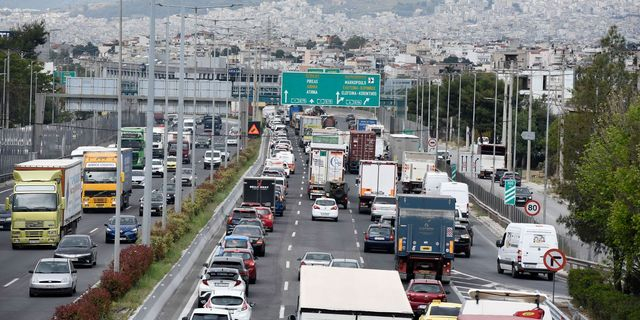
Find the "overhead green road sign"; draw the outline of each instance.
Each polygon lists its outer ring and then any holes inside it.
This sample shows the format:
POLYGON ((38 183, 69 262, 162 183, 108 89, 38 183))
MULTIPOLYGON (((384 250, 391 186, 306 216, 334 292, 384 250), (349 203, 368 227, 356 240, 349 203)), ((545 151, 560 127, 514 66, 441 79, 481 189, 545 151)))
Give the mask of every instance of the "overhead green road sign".
POLYGON ((311 72, 328 73, 340 73, 341 71, 341 69, 333 68, 310 68, 306 70, 308 71, 306 72, 311 72))
POLYGON ((363 107, 380 107, 380 75, 376 74, 360 74, 297 72, 282 72, 281 101, 282 104, 292 104, 326 106, 363 107))

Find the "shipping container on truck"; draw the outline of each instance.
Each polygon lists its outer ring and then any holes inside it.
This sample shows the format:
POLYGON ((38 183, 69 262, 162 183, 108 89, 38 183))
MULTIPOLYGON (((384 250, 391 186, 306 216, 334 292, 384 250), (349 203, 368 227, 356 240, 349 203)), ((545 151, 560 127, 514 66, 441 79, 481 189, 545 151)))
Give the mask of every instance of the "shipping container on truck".
POLYGON ((436 165, 437 155, 423 152, 416 152, 404 151, 401 178, 403 193, 422 193, 423 182, 426 172, 431 171, 436 171, 436 165))
POLYGON ((288 318, 294 320, 325 320, 329 319, 342 320, 393 320, 412 320, 414 316, 402 284, 397 272, 389 270, 342 268, 330 268, 319 266, 301 266, 300 285, 296 313, 288 318))
POLYGON ((87 211, 94 209, 116 209, 116 187, 117 179, 122 180, 121 209, 128 207, 132 190, 132 149, 128 148, 122 148, 121 151, 122 170, 120 175, 116 174, 117 158, 117 148, 111 148, 101 151, 85 152, 83 162, 82 208, 87 211))
POLYGON ((398 209, 395 226, 396 231, 395 248, 395 267, 401 277, 409 280, 415 278, 433 278, 449 283, 454 254, 454 233, 455 199, 447 196, 415 195, 398 195, 398 209))
POLYGON ((289 124, 293 121, 295 112, 296 113, 301 113, 304 111, 301 105, 291 105, 286 113, 285 122, 289 124))
POLYGON ((359 213, 365 213, 370 212, 371 203, 376 196, 388 196, 392 197, 396 196, 397 165, 394 161, 389 161, 364 160, 360 162, 359 177, 357 181, 359 190, 359 213))
POLYGON ((313 132, 313 129, 318 129, 322 128, 321 118, 318 116, 311 116, 305 115, 300 117, 300 135, 303 137, 300 141, 300 146, 303 146, 311 141, 313 132))
POLYGON ((324 128, 328 128, 332 127, 335 128, 337 123, 337 121, 334 115, 324 115, 320 118, 322 118, 322 127, 324 128))
POLYGON ((394 161, 399 165, 398 173, 401 173, 401 166, 403 162, 403 156, 405 151, 415 152, 419 151, 419 137, 414 135, 404 134, 388 134, 389 160, 394 161))
POLYGON ((316 149, 312 148, 310 153, 309 174, 309 179, 307 192, 309 199, 325 196, 328 183, 340 183, 344 181, 344 151, 340 149, 326 149, 331 146, 326 146, 322 149, 316 149))
POLYGON ((472 166, 476 169, 474 170, 477 174, 478 178, 485 179, 490 179, 496 169, 506 168, 506 149, 504 145, 484 144, 476 145, 477 151, 472 159, 472 166))
POLYGON ((270 207, 275 214, 276 188, 276 179, 271 177, 245 177, 243 180, 243 202, 253 202, 262 204, 263 206, 270 207))
POLYGON ((5 209, 11 212, 12 217, 11 226, 11 244, 14 249, 24 246, 49 246, 56 247, 62 236, 76 232, 78 222, 82 216, 81 198, 82 194, 82 161, 75 159, 39 159, 16 164, 13 173, 15 184, 13 188, 13 194, 5 200, 5 209))
POLYGON ((375 125, 378 123, 376 118, 363 118, 357 117, 355 120, 356 126, 356 130, 359 131, 365 131, 367 126, 370 125, 375 125))
POLYGON ((163 146, 164 138, 164 134, 165 128, 163 127, 154 127, 153 130, 153 152, 152 154, 153 158, 163 158, 164 156, 164 144, 163 146))
POLYGON ((295 135, 300 135, 300 131, 301 117, 305 114, 302 112, 294 112, 290 121, 290 126, 295 129, 294 130, 295 135))
POLYGON ((350 138, 348 158, 348 167, 349 173, 356 174, 359 172, 360 160, 372 160, 376 159, 375 151, 377 138, 375 133, 371 131, 356 131, 354 130, 350 132, 350 138))

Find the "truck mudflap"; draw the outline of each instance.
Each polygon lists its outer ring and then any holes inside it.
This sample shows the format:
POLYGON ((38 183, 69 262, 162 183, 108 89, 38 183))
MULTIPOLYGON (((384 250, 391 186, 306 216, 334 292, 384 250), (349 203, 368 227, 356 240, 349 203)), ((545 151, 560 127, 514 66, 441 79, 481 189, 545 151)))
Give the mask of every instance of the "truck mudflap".
POLYGON ((373 200, 374 197, 368 196, 360 196, 359 199, 359 203, 358 210, 359 208, 359 213, 370 213, 371 209, 371 204, 373 200))

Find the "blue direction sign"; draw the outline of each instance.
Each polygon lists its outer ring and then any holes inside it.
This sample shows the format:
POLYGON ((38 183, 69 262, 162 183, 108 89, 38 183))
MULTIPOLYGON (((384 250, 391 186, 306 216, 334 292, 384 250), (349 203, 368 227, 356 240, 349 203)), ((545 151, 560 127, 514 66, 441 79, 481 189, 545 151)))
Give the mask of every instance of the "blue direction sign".
POLYGON ((360 74, 297 72, 282 72, 281 101, 282 104, 292 104, 326 106, 367 107, 379 107, 380 103, 380 74, 360 74))
POLYGON ((516 187, 516 180, 512 179, 508 179, 506 180, 505 181, 505 186, 504 203, 508 205, 515 205, 516 187))

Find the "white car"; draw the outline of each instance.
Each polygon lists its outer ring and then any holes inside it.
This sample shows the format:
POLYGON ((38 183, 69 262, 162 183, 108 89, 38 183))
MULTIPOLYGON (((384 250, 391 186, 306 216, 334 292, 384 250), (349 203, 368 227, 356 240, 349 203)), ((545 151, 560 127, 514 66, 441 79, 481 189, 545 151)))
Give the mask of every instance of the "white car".
POLYGON ((221 309, 217 309, 195 308, 190 318, 184 317, 183 320, 201 320, 206 319, 227 320, 232 320, 231 314, 229 310, 221 309))
POLYGON ((135 188, 143 188, 145 185, 145 175, 144 170, 133 170, 132 173, 132 187, 135 188))
POLYGON ((360 263, 355 259, 333 259, 329 265, 329 267, 353 268, 357 269, 361 268, 360 263))
POLYGON ((214 268, 208 268, 206 272, 201 276, 201 280, 198 284, 198 307, 202 307, 208 302, 212 292, 216 292, 220 290, 236 291, 245 294, 247 286, 237 269, 231 268, 222 268, 216 267, 214 268))
POLYGON ((224 309, 229 310, 233 320, 250 320, 251 318, 253 303, 248 302, 244 293, 230 290, 216 290, 211 296, 208 302, 204 306, 205 308, 216 309, 224 309))
POLYGON ((325 266, 325 267, 330 265, 333 258, 332 254, 324 252, 306 252, 302 258, 298 258, 298 261, 300 261, 300 267, 298 273, 298 280, 300 280, 300 269, 304 266, 310 265, 325 266))
POLYGON ((372 202, 371 207, 371 218, 370 216, 371 221, 378 221, 382 215, 395 215, 397 208, 397 200, 395 197, 383 196, 376 196, 372 202))
POLYGON ((265 160, 265 167, 281 167, 283 168, 288 178, 290 175, 290 169, 287 163, 286 164, 283 160, 276 158, 269 158, 265 160))
POLYGON ((228 135, 226 141, 227 145, 237 145, 238 143, 239 133, 238 129, 234 127, 228 133, 228 135))
POLYGON ((46 293, 64 293, 70 296, 76 292, 77 278, 77 271, 69 259, 61 258, 41 258, 38 262, 34 270, 30 270, 29 273, 33 274, 30 281, 29 290, 29 294, 31 297, 46 293))
POLYGON ((152 159, 152 174, 153 176, 158 175, 161 177, 163 177, 164 173, 164 164, 163 160, 159 159, 152 159))
POLYGON ((337 222, 338 220, 338 208, 337 204, 335 200, 331 198, 327 198, 321 197, 323 198, 317 198, 312 208, 312 212, 311 214, 313 222, 317 219, 332 219, 337 222))
POLYGON ((214 150, 213 153, 213 160, 211 156, 212 154, 211 150, 206 150, 205 153, 203 161, 204 169, 210 169, 211 163, 213 162, 214 169, 215 168, 219 167, 222 161, 222 159, 220 151, 214 150))

